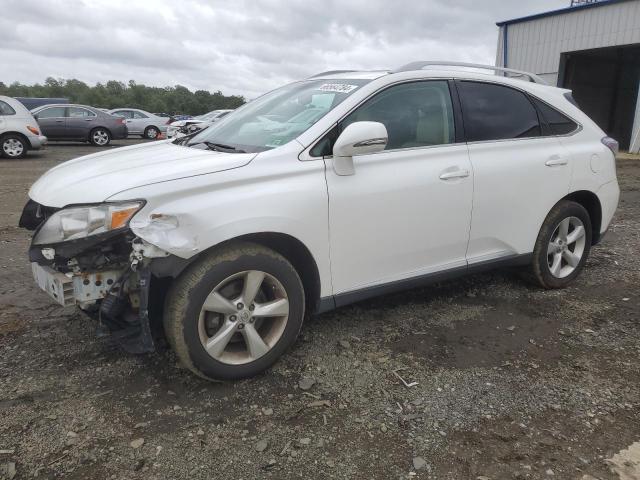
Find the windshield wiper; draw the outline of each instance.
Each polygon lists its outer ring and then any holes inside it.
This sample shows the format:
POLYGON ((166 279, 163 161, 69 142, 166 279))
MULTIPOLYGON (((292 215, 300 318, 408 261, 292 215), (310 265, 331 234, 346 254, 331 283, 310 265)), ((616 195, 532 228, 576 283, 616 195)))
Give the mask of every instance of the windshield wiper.
POLYGON ((215 151, 226 152, 246 153, 246 151, 229 145, 218 143, 207 141, 202 141, 191 144, 187 144, 190 147, 201 144, 205 145, 210 149, 215 151))

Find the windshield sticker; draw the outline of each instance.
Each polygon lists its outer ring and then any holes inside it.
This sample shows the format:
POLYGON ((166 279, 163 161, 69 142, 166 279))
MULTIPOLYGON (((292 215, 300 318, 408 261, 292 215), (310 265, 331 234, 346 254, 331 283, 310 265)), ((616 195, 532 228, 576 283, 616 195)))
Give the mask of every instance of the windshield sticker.
POLYGON ((326 92, 349 93, 358 88, 358 86, 354 85, 335 83, 328 83, 320 86, 317 90, 326 92))

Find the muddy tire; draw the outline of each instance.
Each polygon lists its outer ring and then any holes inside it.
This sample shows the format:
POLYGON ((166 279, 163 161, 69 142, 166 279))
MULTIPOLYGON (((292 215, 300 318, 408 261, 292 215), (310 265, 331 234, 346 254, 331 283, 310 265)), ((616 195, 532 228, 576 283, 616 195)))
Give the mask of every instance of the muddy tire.
POLYGON ((199 376, 212 380, 234 380, 254 376, 270 367, 295 341, 302 327, 305 311, 305 299, 303 285, 297 272, 285 258, 268 248, 255 244, 243 242, 215 249, 190 265, 173 283, 165 300, 164 329, 168 340, 181 363, 199 376))
POLYGON ((592 227, 589 215, 584 206, 572 201, 560 201, 548 214, 542 226, 536 241, 530 273, 531 278, 539 285, 547 289, 555 289, 564 288, 572 283, 582 270, 590 253, 592 234, 592 227))

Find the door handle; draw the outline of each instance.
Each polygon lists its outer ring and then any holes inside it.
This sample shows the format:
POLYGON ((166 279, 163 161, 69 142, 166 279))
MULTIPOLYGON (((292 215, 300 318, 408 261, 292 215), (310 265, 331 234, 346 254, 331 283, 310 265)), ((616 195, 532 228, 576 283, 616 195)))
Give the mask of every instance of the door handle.
POLYGON ((84 120, 88 122, 93 121, 93 118, 88 118, 84 120))
POLYGON ((562 157, 558 155, 552 155, 545 163, 545 165, 550 167, 567 165, 568 163, 568 159, 564 157, 562 157))
POLYGON ((56 123, 62 123, 65 121, 63 120, 56 120, 56 123))
POLYGON ((470 174, 469 170, 463 169, 458 169, 460 170, 451 171, 442 173, 439 177, 442 180, 449 180, 459 178, 464 178, 469 176, 470 174))

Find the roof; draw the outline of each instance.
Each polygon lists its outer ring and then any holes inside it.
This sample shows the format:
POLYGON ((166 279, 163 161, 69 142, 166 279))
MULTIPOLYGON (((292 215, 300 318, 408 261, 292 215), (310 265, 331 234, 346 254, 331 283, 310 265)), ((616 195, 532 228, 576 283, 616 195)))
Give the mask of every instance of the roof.
POLYGON ((497 22, 496 25, 500 27, 506 25, 520 23, 543 18, 550 17, 567 13, 605 6, 617 3, 625 2, 631 0, 603 0, 598 2, 584 4, 541 13, 518 18, 514 19, 497 22))

